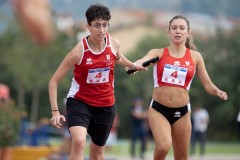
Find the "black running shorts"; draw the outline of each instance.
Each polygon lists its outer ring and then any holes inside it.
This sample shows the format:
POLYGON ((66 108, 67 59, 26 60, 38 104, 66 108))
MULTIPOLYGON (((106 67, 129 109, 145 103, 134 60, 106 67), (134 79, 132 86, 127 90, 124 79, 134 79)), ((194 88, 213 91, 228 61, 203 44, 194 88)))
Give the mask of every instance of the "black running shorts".
POLYGON ((115 110, 114 105, 109 107, 95 107, 87 104, 80 100, 72 98, 68 98, 67 101, 67 118, 68 128, 75 126, 82 126, 88 129, 87 130, 87 131, 90 136, 93 143, 99 146, 104 146, 106 142, 109 135, 110 130, 112 126, 115 114, 115 110))

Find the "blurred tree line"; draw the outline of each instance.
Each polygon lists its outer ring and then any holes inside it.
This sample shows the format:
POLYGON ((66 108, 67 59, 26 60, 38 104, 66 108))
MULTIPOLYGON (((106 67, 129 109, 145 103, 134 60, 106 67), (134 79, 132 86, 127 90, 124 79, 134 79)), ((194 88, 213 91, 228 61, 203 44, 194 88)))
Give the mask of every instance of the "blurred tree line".
MULTIPOLYGON (((44 47, 40 47, 31 42, 24 34, 16 23, 11 22, 8 28, 0 34, 0 46, 1 50, 0 59, 0 82, 8 85, 11 89, 11 95, 15 100, 17 105, 26 110, 29 114, 29 119, 34 122, 43 117, 50 117, 51 115, 48 94, 48 83, 51 77, 66 54, 76 45, 77 41, 73 38, 59 33, 57 38, 51 45, 44 47)), ((240 94, 240 78, 237 73, 239 65, 240 59, 238 55, 240 51, 240 38, 240 29, 236 29, 229 35, 220 30, 217 32, 216 36, 203 40, 195 38, 195 42, 203 56, 204 57, 207 69, 212 80, 218 87, 227 92, 229 96, 229 100, 225 103, 216 97, 208 95, 203 89, 197 77, 194 78, 190 92, 192 108, 194 104, 199 102, 209 111, 211 119, 209 129, 209 138, 216 140, 235 140, 237 137, 237 126, 236 119, 239 107, 239 102, 238 97, 240 94)), ((152 71, 151 65, 148 71, 142 71, 135 75, 127 75, 123 67, 116 65, 115 76, 116 110, 120 117, 120 121, 119 134, 120 138, 127 138, 130 134, 130 125, 129 112, 134 98, 139 96, 144 97, 146 110, 150 102, 153 88, 152 71)), ((144 56, 151 48, 161 48, 169 45, 168 37, 162 33, 154 37, 149 36, 140 41, 135 51, 127 54, 129 59, 134 61, 139 58, 144 56)), ((60 109, 64 106, 63 101, 68 91, 72 77, 71 71, 58 87, 58 102, 60 109)))

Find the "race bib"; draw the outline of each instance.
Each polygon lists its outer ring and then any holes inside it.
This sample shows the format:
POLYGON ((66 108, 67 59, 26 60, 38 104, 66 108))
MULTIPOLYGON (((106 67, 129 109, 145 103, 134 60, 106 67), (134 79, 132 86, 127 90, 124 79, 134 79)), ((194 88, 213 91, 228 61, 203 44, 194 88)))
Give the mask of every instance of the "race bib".
POLYGON ((93 84, 104 83, 109 82, 109 78, 110 68, 98 68, 94 69, 90 69, 88 70, 87 83, 90 83, 88 84, 93 83, 93 84))
POLYGON ((185 85, 186 77, 188 69, 188 68, 181 67, 173 65, 167 64, 164 67, 164 69, 162 78, 162 82, 178 85, 183 86, 185 85))

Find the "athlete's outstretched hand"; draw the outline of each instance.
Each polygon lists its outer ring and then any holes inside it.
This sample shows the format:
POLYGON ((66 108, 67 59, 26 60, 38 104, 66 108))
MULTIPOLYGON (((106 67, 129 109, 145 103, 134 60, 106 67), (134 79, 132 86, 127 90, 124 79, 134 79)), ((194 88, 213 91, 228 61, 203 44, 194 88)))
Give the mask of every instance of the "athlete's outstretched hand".
POLYGON ((145 66, 141 65, 143 64, 136 61, 134 64, 135 64, 134 68, 125 67, 125 69, 129 75, 130 74, 132 73, 135 74, 139 71, 144 70, 148 70, 145 66))

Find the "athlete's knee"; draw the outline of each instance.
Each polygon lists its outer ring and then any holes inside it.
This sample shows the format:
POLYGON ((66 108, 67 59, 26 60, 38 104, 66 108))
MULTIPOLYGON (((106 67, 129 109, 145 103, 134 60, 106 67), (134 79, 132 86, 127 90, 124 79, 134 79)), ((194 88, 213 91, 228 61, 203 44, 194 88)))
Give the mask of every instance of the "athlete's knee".
POLYGON ((96 145, 92 142, 90 146, 90 159, 93 160, 103 160, 104 158, 103 159, 104 151, 104 146, 98 146, 96 145))
POLYGON ((167 154, 169 151, 171 147, 171 144, 165 143, 167 144, 161 145, 156 145, 155 152, 157 152, 158 155, 163 155, 161 156, 167 155, 167 154))
POLYGON ((83 151, 86 143, 86 138, 76 138, 78 139, 74 139, 72 142, 72 147, 73 151, 78 152, 79 152, 83 151))

